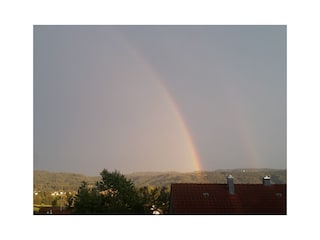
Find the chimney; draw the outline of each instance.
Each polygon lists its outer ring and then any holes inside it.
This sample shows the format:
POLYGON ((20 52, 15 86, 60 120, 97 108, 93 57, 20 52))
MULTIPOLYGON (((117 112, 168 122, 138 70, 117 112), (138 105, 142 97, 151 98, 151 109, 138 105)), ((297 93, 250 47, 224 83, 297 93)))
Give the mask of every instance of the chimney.
POLYGON ((234 194, 235 193, 234 188, 233 176, 231 175, 230 174, 227 178, 227 182, 229 191, 229 194, 234 194))
POLYGON ((271 180, 270 176, 265 176, 263 179, 263 185, 266 186, 270 186, 271 184, 271 180))

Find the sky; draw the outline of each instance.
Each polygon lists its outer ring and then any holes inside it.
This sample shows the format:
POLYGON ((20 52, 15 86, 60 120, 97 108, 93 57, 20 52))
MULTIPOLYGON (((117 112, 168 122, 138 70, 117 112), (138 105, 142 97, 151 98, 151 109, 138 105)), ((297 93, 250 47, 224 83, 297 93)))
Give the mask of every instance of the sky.
POLYGON ((286 28, 282 25, 222 26, 208 25, 192 25, 168 26, 154 25, 136 26, 104 25, 90 26, 56 26, 34 25, 34 170, 41 170, 82 173, 88 175, 98 175, 102 169, 115 170, 125 173, 148 171, 172 171, 187 172, 191 171, 242 168, 286 168, 286 28))

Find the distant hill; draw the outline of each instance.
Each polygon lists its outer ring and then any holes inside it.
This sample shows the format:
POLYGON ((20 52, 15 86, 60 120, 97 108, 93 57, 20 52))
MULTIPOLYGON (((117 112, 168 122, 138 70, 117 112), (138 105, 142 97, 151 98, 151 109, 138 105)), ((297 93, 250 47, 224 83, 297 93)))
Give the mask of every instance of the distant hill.
POLYGON ((234 180, 235 184, 244 183, 253 184, 262 183, 262 178, 267 175, 271 176, 272 183, 286 183, 286 170, 270 169, 224 169, 226 170, 207 171, 197 172, 181 173, 175 172, 153 173, 137 173, 127 174, 126 177, 130 179, 134 182, 136 186, 168 186, 172 183, 226 183, 226 178, 229 174, 233 174, 234 180))
MULTIPOLYGON (((262 178, 267 175, 271 176, 271 182, 275 184, 280 183, 286 183, 286 170, 282 169, 220 169, 222 170, 183 173, 175 172, 143 172, 128 174, 124 175, 128 178, 132 180, 136 187, 149 186, 170 186, 171 183, 226 183, 226 178, 229 174, 233 175, 235 184, 243 183, 247 183, 251 184, 262 183, 262 178)), ((86 181, 90 184, 95 184, 95 182, 99 180, 100 176, 90 177, 84 175, 72 173, 62 173, 34 170, 34 191, 42 191, 46 192, 61 191, 77 191, 82 181, 86 181)))
POLYGON ((91 184, 93 184, 99 179, 98 175, 97 177, 90 177, 80 174, 60 172, 51 172, 47 171, 35 170, 34 173, 34 191, 42 191, 46 192, 61 191, 77 191, 82 181, 85 181, 91 184))

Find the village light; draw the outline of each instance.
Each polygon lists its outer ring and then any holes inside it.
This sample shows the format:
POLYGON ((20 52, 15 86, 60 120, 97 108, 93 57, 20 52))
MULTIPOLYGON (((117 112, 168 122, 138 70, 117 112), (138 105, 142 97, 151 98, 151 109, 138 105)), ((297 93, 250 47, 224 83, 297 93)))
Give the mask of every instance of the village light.
POLYGON ((161 210, 155 207, 157 206, 153 205, 152 206, 150 209, 151 210, 153 215, 160 215, 161 214, 161 210))

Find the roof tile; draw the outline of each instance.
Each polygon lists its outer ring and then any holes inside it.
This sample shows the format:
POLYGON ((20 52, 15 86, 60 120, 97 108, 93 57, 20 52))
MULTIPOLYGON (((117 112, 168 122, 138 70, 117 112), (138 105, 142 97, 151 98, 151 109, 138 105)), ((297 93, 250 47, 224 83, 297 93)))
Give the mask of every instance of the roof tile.
POLYGON ((171 213, 178 214, 286 214, 286 184, 274 184, 269 186, 265 186, 262 184, 235 184, 235 194, 229 194, 227 184, 191 184, 180 183, 178 184, 171 184, 171 190, 170 203, 171 213))

